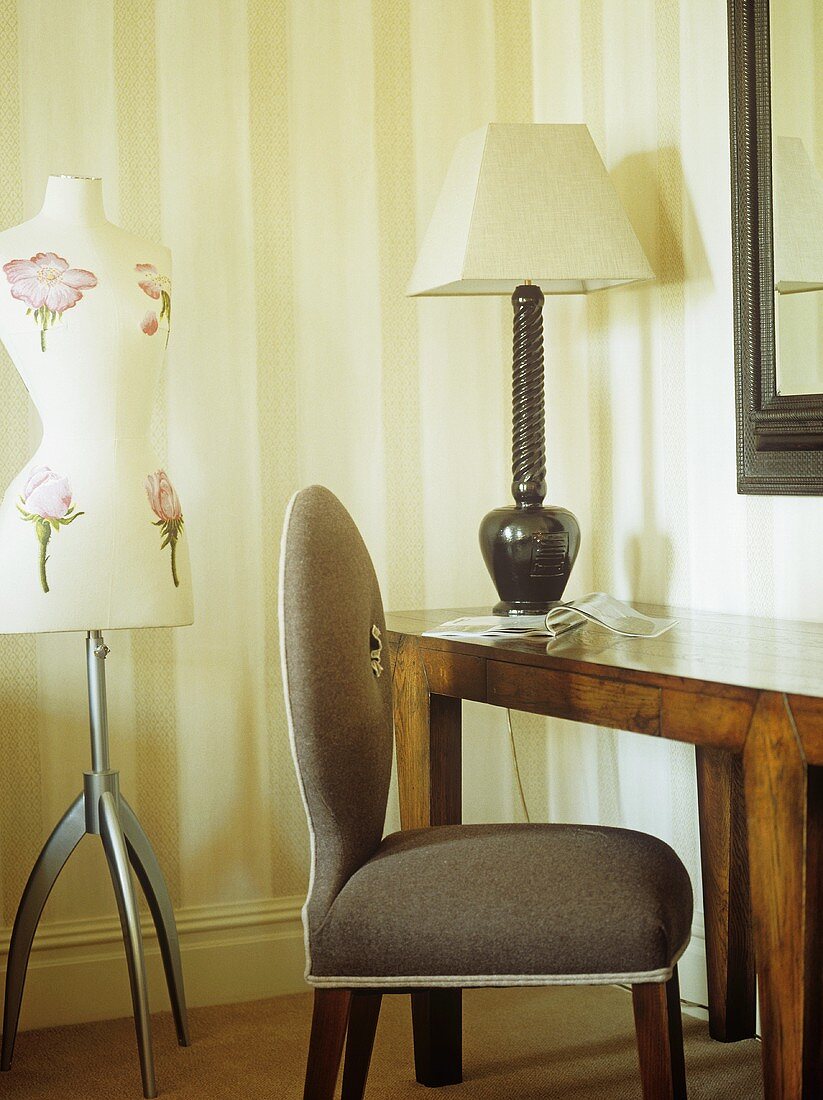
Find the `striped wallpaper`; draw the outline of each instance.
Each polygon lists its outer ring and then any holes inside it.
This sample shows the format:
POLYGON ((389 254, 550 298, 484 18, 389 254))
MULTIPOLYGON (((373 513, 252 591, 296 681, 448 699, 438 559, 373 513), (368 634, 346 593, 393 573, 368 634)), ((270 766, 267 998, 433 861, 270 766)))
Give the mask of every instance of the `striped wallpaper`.
MULTIPOLYGON (((285 501, 297 485, 323 481, 348 504, 373 552, 388 607, 488 604, 493 597, 475 541, 480 517, 507 499, 509 476, 510 307, 505 300, 407 300, 403 290, 456 140, 487 121, 587 121, 655 269, 655 283, 580 300, 549 300, 545 309, 550 497, 578 514, 585 539, 570 592, 606 588, 619 595, 735 611, 819 617, 823 608, 820 502, 738 498, 735 489, 725 11, 719 0, 116 0, 83 0, 68 21, 62 0, 0 0, 0 78, 19 93, 0 96, 0 221, 8 226, 37 211, 48 173, 102 175, 111 220, 165 242, 174 251, 175 323, 152 430, 185 500, 197 619, 188 629, 111 634, 109 685, 114 760, 162 860, 176 904, 188 906, 283 897, 304 889, 308 846, 284 725, 276 636, 278 538, 285 501)), ((76 635, 0 639, 0 895, 7 925, 41 840, 79 787, 88 752, 82 641, 76 635)), ((533 819, 616 821, 654 831, 674 843, 698 878, 692 750, 518 714, 515 732, 533 819)), ((503 715, 466 704, 465 813, 474 820, 510 819, 518 815, 503 715)), ((0 482, 6 483, 32 450, 38 424, 6 355, 0 357, 0 482)), ((85 845, 49 904, 48 919, 92 919, 113 910, 104 863, 85 845)))

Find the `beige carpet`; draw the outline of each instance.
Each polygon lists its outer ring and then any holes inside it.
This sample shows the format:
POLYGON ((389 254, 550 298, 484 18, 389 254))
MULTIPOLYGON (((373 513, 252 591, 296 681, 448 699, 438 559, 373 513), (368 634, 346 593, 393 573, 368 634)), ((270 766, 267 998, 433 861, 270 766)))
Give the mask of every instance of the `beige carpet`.
MULTIPOLYGON (((408 996, 384 997, 366 1100, 453 1100, 547 1100, 561 1097, 576 1100, 639 1100, 640 1091, 635 1052, 630 995, 618 988, 473 990, 465 993, 464 1084, 430 1091, 414 1083, 408 996)), ((192 1019, 193 1046, 183 1051, 176 1046, 169 1015, 154 1017, 154 1040, 160 1095, 177 1100, 260 1100, 295 1100, 301 1096, 311 1008, 310 994, 299 994, 261 1002, 193 1010, 192 1019)), ((2 1100, 139 1100, 141 1093, 130 1019, 20 1034, 13 1070, 0 1078, 2 1100)), ((709 1040, 704 1022, 684 1016, 689 1100, 762 1100, 758 1045, 754 1040, 727 1046, 709 1040)))

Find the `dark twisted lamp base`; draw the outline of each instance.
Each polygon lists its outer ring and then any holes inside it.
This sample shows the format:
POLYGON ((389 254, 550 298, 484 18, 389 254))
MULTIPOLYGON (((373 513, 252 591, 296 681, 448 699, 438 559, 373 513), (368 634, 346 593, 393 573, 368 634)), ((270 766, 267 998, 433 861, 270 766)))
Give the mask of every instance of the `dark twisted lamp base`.
POLYGON ((542 505, 546 489, 543 341, 542 309, 544 298, 539 287, 527 284, 518 287, 512 296, 514 311, 512 493, 516 504, 491 511, 482 521, 479 534, 483 556, 500 598, 493 612, 502 615, 543 613, 561 599, 579 549, 580 533, 576 518, 566 509, 542 505))

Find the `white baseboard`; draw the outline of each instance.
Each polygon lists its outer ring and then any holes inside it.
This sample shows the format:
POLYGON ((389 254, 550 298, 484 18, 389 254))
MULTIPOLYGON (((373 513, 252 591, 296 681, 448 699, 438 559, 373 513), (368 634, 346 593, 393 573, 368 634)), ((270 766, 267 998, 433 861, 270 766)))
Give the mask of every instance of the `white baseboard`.
MULTIPOLYGON (((190 1006, 238 1002, 305 990, 303 937, 300 913, 303 896, 214 906, 190 907, 176 913, 188 1002, 190 1006)), ((45 923, 36 936, 29 967, 21 1020, 22 1030, 132 1015, 131 1004, 119 922, 115 916, 90 920, 45 923)), ((700 1005, 707 1004, 705 937, 702 913, 696 912, 690 945, 678 965, 682 998, 700 1005)), ((150 916, 142 915, 152 1012, 169 1009, 163 969, 150 916)), ((0 972, 4 978, 9 929, 0 933, 0 972)))
MULTIPOLYGON (((194 1006, 252 1000, 307 989, 303 979, 304 951, 300 912, 303 896, 223 905, 182 908, 176 914, 188 1004, 194 1006)), ((89 920, 43 923, 34 942, 22 1008, 21 1029, 45 1027, 131 1015, 131 1002, 119 922, 116 916, 89 920)), ((142 915, 151 1011, 169 1009, 161 958, 150 915, 142 915)), ((10 930, 0 931, 0 972, 4 978, 10 930)))

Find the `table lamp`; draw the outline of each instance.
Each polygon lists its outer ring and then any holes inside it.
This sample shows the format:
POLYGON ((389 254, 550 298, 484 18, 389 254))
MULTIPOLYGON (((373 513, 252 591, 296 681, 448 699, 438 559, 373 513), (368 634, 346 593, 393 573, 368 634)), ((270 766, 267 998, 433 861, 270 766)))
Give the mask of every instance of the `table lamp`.
POLYGON ((169 895, 158 862, 137 817, 120 792, 119 773, 110 764, 103 630, 183 625, 192 622, 192 592, 182 506, 168 474, 160 468, 149 440, 150 417, 171 318, 171 257, 166 248, 128 233, 106 221, 100 179, 50 176, 42 211, 32 219, 0 234, 0 335, 41 417, 44 434, 36 452, 10 484, 0 506, 0 633, 82 631, 85 635, 92 769, 84 774, 83 789, 49 837, 28 879, 13 927, 8 956, 0 1069, 10 1069, 31 945, 46 899, 66 862, 84 834, 100 835, 110 870, 126 948, 144 1096, 156 1096, 140 919, 129 864, 140 881, 156 926, 179 1043, 188 1046, 188 1029, 178 939, 169 895))
POLYGON ((801 139, 796 137, 777 136, 774 147, 774 271, 775 289, 780 294, 793 294, 823 290, 823 181, 810 159, 801 139))
POLYGON ((482 553, 499 596, 495 614, 541 614, 561 599, 579 549, 580 533, 576 518, 565 508, 542 505, 547 491, 546 476, 542 307, 545 294, 580 294, 654 277, 652 271, 585 124, 489 124, 459 141, 421 248, 407 292, 408 296, 457 295, 511 295, 514 310, 512 492, 516 504, 491 511, 482 521, 479 534, 482 553))

